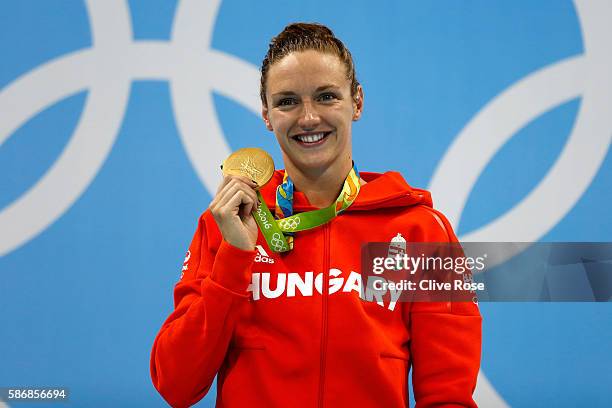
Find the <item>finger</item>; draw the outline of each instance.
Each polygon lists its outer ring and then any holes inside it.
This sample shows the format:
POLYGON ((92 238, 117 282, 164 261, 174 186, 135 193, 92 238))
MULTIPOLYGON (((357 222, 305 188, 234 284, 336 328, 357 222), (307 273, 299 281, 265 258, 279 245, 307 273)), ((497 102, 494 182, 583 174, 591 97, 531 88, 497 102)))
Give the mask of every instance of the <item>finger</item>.
POLYGON ((222 195, 219 199, 220 206, 224 206, 231 201, 236 207, 244 203, 241 200, 240 202, 236 201, 236 197, 244 197, 244 200, 249 199, 249 202, 254 202, 257 200, 257 196, 255 192, 250 188, 239 181, 232 181, 226 188, 222 193, 222 195))
POLYGON ((250 203, 243 204, 240 211, 241 211, 240 216, 243 219, 251 215, 255 205, 254 202, 250 202, 250 203))
POLYGON ((258 187, 258 184, 253 180, 245 176, 239 175, 226 175, 223 180, 217 191, 218 192, 226 185, 230 183, 233 180, 239 180, 241 181, 250 187, 254 189, 258 187))
POLYGON ((256 191, 251 187, 242 181, 238 179, 231 180, 220 194, 219 201, 222 205, 230 198, 239 190, 244 192, 246 194, 255 202, 259 201, 258 200, 256 191))
POLYGON ((249 212, 246 212, 244 207, 252 207, 254 203, 251 197, 250 197, 242 190, 238 190, 230 197, 229 197, 222 210, 226 214, 234 214, 240 216, 241 218, 249 215, 249 212))
POLYGON ((225 186, 231 181, 231 176, 224 176, 222 180, 217 189, 216 195, 218 195, 220 191, 222 191, 225 186))
POLYGON ((224 176, 222 181, 219 185, 216 192, 214 197, 209 205, 209 208, 213 211, 217 210, 220 204, 220 200, 223 196, 226 188, 231 180, 231 177, 227 176, 224 176))
POLYGON ((231 176, 230 178, 229 176, 227 183, 224 187, 224 189, 228 189, 235 185, 240 185, 244 187, 245 191, 252 190, 255 195, 255 189, 256 183, 253 182, 243 177, 231 176))
POLYGON ((248 202, 243 204, 242 208, 244 217, 245 216, 249 216, 255 209, 257 207, 258 201, 256 193, 251 188, 244 192, 248 195, 248 202))
POLYGON ((258 186, 257 183, 250 179, 244 176, 234 175, 225 175, 222 180, 217 189, 217 194, 227 185, 233 180, 237 179, 242 181, 246 184, 253 188, 255 188, 258 186))
POLYGON ((232 177, 241 181, 253 188, 259 187, 258 186, 257 182, 245 176, 238 175, 234 175, 230 177, 232 177))
POLYGON ((218 203, 219 206, 223 206, 234 193, 235 195, 236 187, 232 182, 231 178, 226 178, 226 183, 223 187, 217 194, 213 200, 214 202, 218 203))

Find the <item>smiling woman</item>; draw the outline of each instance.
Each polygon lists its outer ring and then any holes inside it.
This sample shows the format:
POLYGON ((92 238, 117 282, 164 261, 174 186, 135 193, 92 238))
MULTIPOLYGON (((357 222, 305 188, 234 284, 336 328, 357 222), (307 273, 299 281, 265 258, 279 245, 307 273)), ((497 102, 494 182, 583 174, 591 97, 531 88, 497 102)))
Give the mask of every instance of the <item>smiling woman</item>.
POLYGON ((335 54, 314 50, 295 51, 279 60, 269 68, 267 75, 265 101, 262 113, 267 128, 274 132, 282 151, 286 169, 293 179, 296 189, 305 193, 316 207, 325 207, 335 201, 337 189, 352 166, 351 124, 361 116, 363 105, 363 91, 359 84, 354 96, 344 63, 335 54))
POLYGON ((367 406, 408 407, 408 371, 413 369, 413 385, 417 406, 476 406, 472 398, 480 363, 481 320, 477 305, 471 302, 421 302, 396 304, 389 296, 373 299, 362 285, 361 247, 368 242, 454 242, 458 241, 445 217, 433 208, 429 192, 410 187, 398 172, 359 173, 352 159, 352 123, 360 118, 364 104, 363 90, 357 81, 350 52, 328 27, 317 24, 291 23, 272 42, 262 65, 261 85, 262 115, 266 127, 275 134, 283 155, 285 170, 278 170, 264 187, 243 176, 227 175, 208 208, 200 218, 179 283, 175 286, 175 309, 163 325, 155 341, 151 358, 151 374, 155 387, 168 402, 176 407, 193 405, 207 393, 217 374, 217 405, 222 406, 367 406), (284 253, 270 243, 283 237, 263 238, 253 217, 264 207, 274 208, 274 218, 290 244, 284 253))

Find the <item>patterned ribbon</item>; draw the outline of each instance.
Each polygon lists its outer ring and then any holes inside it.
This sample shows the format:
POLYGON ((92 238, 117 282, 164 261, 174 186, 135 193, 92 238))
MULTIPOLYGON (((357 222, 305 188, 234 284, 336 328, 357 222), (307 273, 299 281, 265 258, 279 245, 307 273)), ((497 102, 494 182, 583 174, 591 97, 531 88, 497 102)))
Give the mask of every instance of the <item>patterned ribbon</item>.
POLYGON ((277 186, 275 212, 277 218, 275 220, 258 190, 259 207, 254 216, 270 249, 275 252, 285 252, 293 249, 293 233, 314 228, 326 223, 347 209, 355 200, 360 190, 359 174, 353 162, 353 167, 345 179, 343 187, 336 201, 326 208, 293 215, 293 183, 285 171, 282 185, 277 186))
MULTIPOLYGON (((275 214, 275 218, 278 220, 293 216, 293 194, 294 188, 293 183, 287 172, 285 171, 282 184, 277 187, 276 195, 275 214)), ((285 232, 285 236, 289 249, 293 249, 293 232, 285 232)))

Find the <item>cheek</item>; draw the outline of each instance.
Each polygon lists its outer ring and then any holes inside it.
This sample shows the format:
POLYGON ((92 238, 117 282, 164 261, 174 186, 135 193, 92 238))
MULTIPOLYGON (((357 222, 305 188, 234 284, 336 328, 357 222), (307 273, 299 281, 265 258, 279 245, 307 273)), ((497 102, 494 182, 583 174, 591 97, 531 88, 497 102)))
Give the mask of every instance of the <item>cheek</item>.
POLYGON ((288 140, 285 136, 286 133, 281 130, 280 129, 275 127, 274 130, 274 135, 277 143, 281 150, 285 150, 285 148, 288 144, 288 140))
POLYGON ((337 127, 350 128, 352 122, 353 112, 351 107, 347 108, 346 107, 342 107, 333 111, 331 117, 330 115, 330 120, 333 120, 337 127))
POLYGON ((287 115, 286 115, 281 112, 275 112, 271 114, 270 113, 269 118, 270 124, 273 126, 275 131, 278 129, 279 131, 287 128, 289 119, 287 115))

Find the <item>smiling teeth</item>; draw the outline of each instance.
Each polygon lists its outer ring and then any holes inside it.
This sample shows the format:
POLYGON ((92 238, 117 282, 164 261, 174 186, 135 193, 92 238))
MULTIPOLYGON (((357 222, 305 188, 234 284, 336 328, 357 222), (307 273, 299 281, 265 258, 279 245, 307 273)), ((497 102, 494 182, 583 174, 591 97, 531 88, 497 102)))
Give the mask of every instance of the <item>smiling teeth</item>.
POLYGON ((310 143, 314 143, 319 141, 324 138, 325 134, 324 133, 320 133, 318 134, 302 136, 297 136, 297 139, 301 141, 301 142, 310 143))

